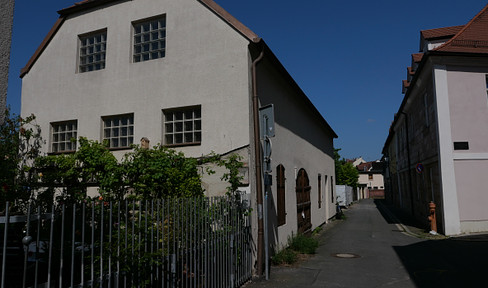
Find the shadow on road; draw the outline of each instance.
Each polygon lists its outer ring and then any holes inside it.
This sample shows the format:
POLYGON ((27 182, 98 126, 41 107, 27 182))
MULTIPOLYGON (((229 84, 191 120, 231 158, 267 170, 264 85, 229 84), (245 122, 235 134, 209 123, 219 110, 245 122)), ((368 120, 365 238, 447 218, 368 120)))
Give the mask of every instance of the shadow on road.
MULTIPOLYGON (((416 286, 420 288, 427 287, 488 287, 488 234, 474 235, 459 237, 453 237, 441 240, 425 240, 406 246, 393 246, 393 248, 402 262, 416 286)), ((417 231, 425 231, 425 226, 415 220, 409 215, 403 211, 390 205, 383 200, 375 200, 375 204, 385 220, 390 224, 396 224, 401 223, 408 226, 416 227, 417 231)))
POLYGON ((411 215, 406 212, 387 203, 387 201, 382 199, 375 199, 374 202, 378 210, 386 221, 390 224, 397 224, 402 223, 405 225, 419 228, 420 229, 426 229, 425 225, 414 219, 411 215), (390 213, 394 215, 396 217, 391 217, 390 213), (387 209, 388 211, 384 210, 387 209))
POLYGON ((397 246, 393 247, 405 267, 409 273, 411 278, 418 287, 488 287, 488 235, 482 235, 480 236, 471 236, 452 238, 441 240, 427 240, 414 244, 406 246, 397 246))

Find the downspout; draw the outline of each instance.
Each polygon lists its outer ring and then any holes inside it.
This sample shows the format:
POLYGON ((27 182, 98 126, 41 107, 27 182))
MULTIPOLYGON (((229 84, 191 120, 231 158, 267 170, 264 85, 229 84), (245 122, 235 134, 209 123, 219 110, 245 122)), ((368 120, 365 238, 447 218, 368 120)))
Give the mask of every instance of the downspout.
POLYGON ((259 61, 261 61, 264 55, 264 47, 257 58, 252 63, 251 69, 252 77, 252 86, 253 94, 252 98, 253 116, 254 140, 254 148, 256 171, 256 185, 258 216, 258 228, 257 251, 257 275, 263 275, 263 255, 264 239, 263 216, 263 210, 262 167, 260 138, 259 115, 259 109, 257 85, 257 74, 256 67, 259 61))
POLYGON ((414 214, 414 198, 412 189, 411 165, 410 148, 408 127, 409 129, 408 120, 408 115, 404 112, 399 112, 405 116, 406 136, 407 159, 408 171, 409 183, 410 193, 411 207, 411 211, 412 217, 414 214))

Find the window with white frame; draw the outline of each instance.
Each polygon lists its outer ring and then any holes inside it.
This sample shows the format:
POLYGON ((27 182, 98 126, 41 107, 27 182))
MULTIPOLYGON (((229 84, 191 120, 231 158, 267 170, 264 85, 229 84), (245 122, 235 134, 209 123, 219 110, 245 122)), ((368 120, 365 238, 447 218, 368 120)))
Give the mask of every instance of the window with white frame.
POLYGON ((106 29, 101 31, 95 32, 88 34, 80 36, 79 37, 80 48, 79 53, 79 72, 82 73, 92 71, 100 70, 105 68, 106 50, 107 33, 106 29))
POLYGON ((133 114, 127 114, 123 115, 109 116, 102 118, 103 124, 103 142, 107 143, 109 148, 129 148, 133 144, 134 136, 134 118, 133 114))
POLYGON ((133 62, 139 62, 162 58, 165 57, 166 45, 166 18, 164 15, 158 17, 133 23, 133 62))
POLYGON ((163 110, 164 118, 164 145, 196 145, 201 143, 202 132, 201 127, 201 109, 200 105, 195 107, 190 107, 173 109, 163 110))
POLYGON ((67 121, 61 122, 51 123, 51 152, 54 153, 71 152, 76 150, 77 138, 77 120, 67 121))

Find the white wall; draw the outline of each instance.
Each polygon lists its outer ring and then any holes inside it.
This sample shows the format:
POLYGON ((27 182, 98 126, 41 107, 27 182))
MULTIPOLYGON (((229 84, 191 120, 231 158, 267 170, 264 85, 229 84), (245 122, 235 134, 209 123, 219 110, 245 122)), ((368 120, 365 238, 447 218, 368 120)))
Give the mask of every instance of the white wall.
POLYGON ((202 145, 182 148, 187 156, 199 156, 210 152, 223 153, 249 144, 249 100, 248 41, 196 0, 140 0, 122 2, 92 12, 68 18, 29 72, 23 79, 22 104, 22 115, 36 114, 43 131, 42 137, 48 141, 50 122, 78 119, 78 136, 85 136, 90 139, 101 140, 101 117, 134 112, 135 144, 143 137, 149 137, 152 145, 162 141, 162 109, 201 104, 202 114, 202 145), (166 58, 131 64, 131 22, 166 13, 167 30, 166 47, 166 58), (103 28, 107 29, 107 48, 106 69, 77 74, 78 35, 103 28))
MULTIPOLYGON (((302 96, 294 88, 292 84, 265 61, 258 66, 258 92, 262 106, 269 104, 274 104, 275 112, 275 131, 276 135, 272 140, 273 151, 272 155, 273 181, 276 182, 276 168, 280 163, 284 166, 286 180, 285 184, 286 196, 286 224, 279 227, 272 233, 278 247, 286 244, 287 238, 292 232, 296 233, 297 229, 296 184, 296 176, 299 170, 303 168, 307 172, 311 188, 311 213, 312 229, 314 229, 335 215, 335 201, 332 204, 331 183, 335 186, 335 173, 333 155, 333 139, 332 132, 323 126, 319 120, 314 117, 312 111, 304 103, 302 96), (318 177, 321 173, 321 208, 318 207, 318 177)), ((277 200, 277 192, 276 185, 272 188, 273 199, 277 200)), ((335 188, 333 198, 335 199, 335 188)))

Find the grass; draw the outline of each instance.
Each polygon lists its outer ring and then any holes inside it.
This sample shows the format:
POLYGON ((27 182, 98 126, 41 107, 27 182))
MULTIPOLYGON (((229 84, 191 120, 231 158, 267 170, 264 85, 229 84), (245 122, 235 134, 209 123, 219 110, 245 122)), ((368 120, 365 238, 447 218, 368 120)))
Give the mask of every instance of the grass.
POLYGON ((299 257, 297 256, 300 254, 315 254, 317 248, 319 244, 317 239, 301 234, 293 236, 288 239, 288 247, 279 251, 273 256, 271 260, 273 265, 292 264, 296 263, 299 257))

